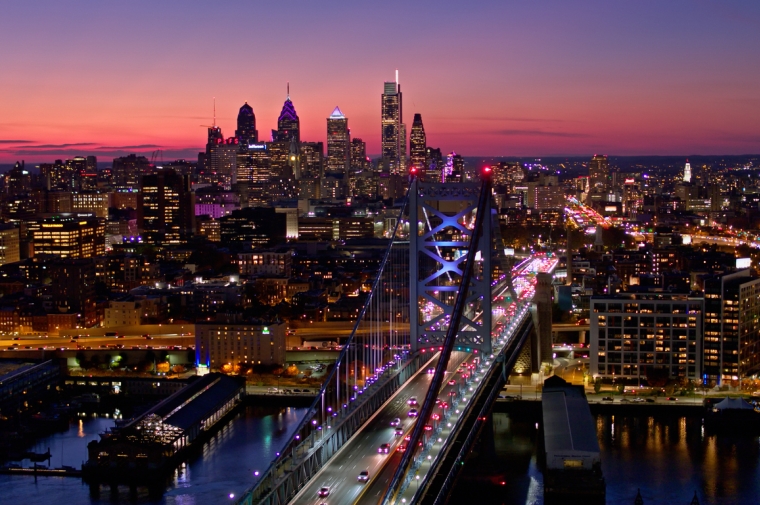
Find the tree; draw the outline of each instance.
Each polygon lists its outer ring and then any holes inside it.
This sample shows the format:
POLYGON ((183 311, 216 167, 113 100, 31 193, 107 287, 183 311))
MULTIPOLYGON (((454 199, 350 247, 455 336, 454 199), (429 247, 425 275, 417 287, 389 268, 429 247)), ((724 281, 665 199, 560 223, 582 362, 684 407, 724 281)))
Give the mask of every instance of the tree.
POLYGON ((598 394, 601 391, 602 383, 601 379, 597 377, 594 381, 594 392, 598 394))
POLYGON ((120 358, 119 363, 121 367, 126 367, 128 363, 128 354, 125 352, 120 352, 119 357, 120 358))

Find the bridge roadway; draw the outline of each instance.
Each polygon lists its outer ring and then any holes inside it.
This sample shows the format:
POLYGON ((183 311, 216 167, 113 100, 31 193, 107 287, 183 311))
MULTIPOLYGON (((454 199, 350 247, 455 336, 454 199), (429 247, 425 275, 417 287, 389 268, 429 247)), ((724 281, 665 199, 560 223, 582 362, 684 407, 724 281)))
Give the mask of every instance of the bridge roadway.
MULTIPOLYGON (((297 504, 350 504, 359 503, 376 504, 385 491, 401 458, 397 448, 403 444, 403 436, 394 436, 394 429, 390 423, 396 417, 401 418, 404 435, 410 434, 414 421, 407 414, 411 406, 407 404, 410 397, 423 399, 429 387, 431 376, 425 372, 433 365, 432 361, 401 388, 384 406, 317 474, 296 496, 290 503, 297 504), (364 470, 369 472, 369 482, 363 483, 358 480, 359 473, 364 470), (387 455, 378 453, 380 444, 390 443, 390 451, 387 455), (318 492, 324 486, 329 487, 331 493, 326 497, 319 497, 318 492)), ((546 270, 549 263, 557 264, 555 260, 546 258, 525 262, 515 269, 515 286, 520 304, 513 303, 503 310, 498 311, 493 323, 497 331, 494 353, 510 342, 521 321, 526 317, 529 300, 533 292, 533 273, 540 270, 546 270)), ((447 370, 448 375, 437 398, 442 402, 453 400, 452 393, 457 394, 456 401, 473 390, 479 378, 475 370, 466 382, 461 374, 456 374, 458 366, 462 361, 470 361, 474 354, 455 352, 447 370), (454 376, 455 385, 448 383, 454 376)), ((444 425, 434 427, 433 433, 435 440, 427 455, 429 459, 436 457, 454 429, 464 405, 450 403, 449 417, 443 418, 443 410, 435 409, 444 425)), ((494 289, 494 301, 501 300, 506 293, 506 287, 500 286, 494 289)), ((416 491, 417 481, 403 495, 411 498, 416 491)), ((426 461, 414 477, 425 471, 430 463, 426 461)), ((489 357, 481 355, 486 367, 490 366, 489 357)), ((479 371, 485 375, 487 368, 479 371)))
MULTIPOLYGON (((357 503, 375 503, 385 490, 394 469, 393 462, 397 465, 401 455, 396 448, 404 443, 404 436, 394 436, 395 428, 390 424, 395 418, 399 418, 405 436, 411 431, 415 419, 408 416, 409 409, 421 407, 408 405, 409 398, 415 397, 419 401, 423 400, 429 387, 432 376, 426 371, 435 364, 431 362, 428 366, 423 368, 388 400, 381 410, 377 412, 359 432, 337 453, 330 460, 294 498, 290 503, 307 505, 326 503, 333 505, 347 505, 357 503), (369 483, 363 483, 358 480, 359 473, 364 470, 368 470, 370 479, 369 483), (322 486, 330 487, 330 496, 321 499, 317 494, 322 486), (389 454, 382 454, 378 452, 380 445, 385 443, 390 444, 389 454)), ((450 391, 464 385, 460 374, 456 373, 460 363, 469 357, 470 353, 454 352, 447 370, 447 379, 439 395, 446 397, 450 391), (456 380, 458 385, 452 386, 448 385, 448 380, 456 380)))

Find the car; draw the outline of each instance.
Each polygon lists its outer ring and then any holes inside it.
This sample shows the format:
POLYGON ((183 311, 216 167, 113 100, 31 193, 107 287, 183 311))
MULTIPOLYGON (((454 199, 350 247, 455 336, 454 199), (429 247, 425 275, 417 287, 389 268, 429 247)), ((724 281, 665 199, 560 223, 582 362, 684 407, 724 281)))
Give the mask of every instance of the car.
POLYGON ((301 390, 299 389, 293 389, 293 393, 301 393, 301 390))
POLYGON ((429 368, 427 371, 428 374, 433 374, 435 373, 435 369, 433 368, 429 368))
POLYGON ((608 396, 602 398, 602 401, 607 401, 612 402, 613 400, 613 398, 608 396))
POLYGON ((390 448, 390 444, 386 443, 383 444, 382 443, 378 449, 378 453, 382 454, 386 454, 389 453, 390 448))
POLYGON ((424 430, 427 431, 432 431, 433 429, 434 428, 430 425, 426 424, 425 426, 424 424, 424 430))
POLYGON ((647 398, 644 400, 648 403, 655 403, 655 399, 651 398, 647 398))
POLYGON ((403 429, 399 427, 394 430, 394 436, 401 436, 404 434, 404 430, 403 429))
POLYGON ((674 397, 667 397, 666 400, 669 401, 678 401, 678 398, 674 397))
POLYGON ((318 496, 322 497, 326 497, 329 496, 330 492, 330 488, 326 486, 322 486, 318 492, 318 496))
POLYGON ((456 381, 452 379, 453 380, 448 381, 448 385, 453 386, 456 384, 456 381))
POLYGON ((358 476, 358 481, 363 482, 367 482, 369 479, 369 474, 368 470, 364 470, 363 472, 362 470, 358 476))
POLYGON ((413 406, 418 404, 416 397, 410 397, 408 401, 407 402, 408 404, 413 406))
POLYGON ((397 427, 401 425, 401 420, 400 418, 396 418, 392 420, 390 424, 393 427, 397 427))
POLYGON ((267 391, 268 394, 274 394, 279 392, 278 388, 274 387, 269 387, 267 391))
POLYGON ((404 452, 406 449, 406 445, 399 445, 396 450, 398 452, 404 452))
POLYGON ((417 417, 418 413, 417 409, 411 408, 408 413, 408 417, 417 417))

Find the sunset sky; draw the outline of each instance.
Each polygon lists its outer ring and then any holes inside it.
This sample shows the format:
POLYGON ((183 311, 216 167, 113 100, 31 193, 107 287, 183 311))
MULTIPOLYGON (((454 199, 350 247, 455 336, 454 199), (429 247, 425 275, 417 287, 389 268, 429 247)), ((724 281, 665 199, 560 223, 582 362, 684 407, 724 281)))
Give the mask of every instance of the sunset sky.
POLYGON ((286 81, 301 122, 303 140, 325 141, 327 117, 337 104, 348 118, 352 136, 366 140, 369 154, 379 153, 381 85, 399 70, 404 103, 404 119, 410 129, 414 112, 422 114, 429 145, 471 156, 528 156, 610 154, 760 154, 760 1, 510 1, 506 0, 345 2, 173 1, 36 1, 3 3, 0 18, 0 163, 49 161, 81 154, 96 154, 101 162, 122 154, 163 149, 164 160, 194 156, 203 148, 215 96, 218 122, 225 136, 233 136, 238 108, 246 101, 254 108, 260 137, 267 141, 285 97, 286 81))

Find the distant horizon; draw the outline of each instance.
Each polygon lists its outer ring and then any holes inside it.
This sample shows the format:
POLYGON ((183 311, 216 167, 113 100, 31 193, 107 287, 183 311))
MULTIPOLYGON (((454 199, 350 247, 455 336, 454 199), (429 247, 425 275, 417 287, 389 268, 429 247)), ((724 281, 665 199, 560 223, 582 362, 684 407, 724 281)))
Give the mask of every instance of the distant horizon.
MULTIPOLYGON (((715 159, 760 158, 760 153, 749 153, 747 154, 694 154, 684 155, 680 154, 628 155, 603 154, 612 160, 645 159, 666 159, 681 160, 685 163, 690 159, 702 159, 706 158, 715 159)), ((595 153, 587 155, 537 155, 515 156, 485 156, 460 154, 467 160, 547 160, 558 161, 563 159, 577 161, 590 160, 594 155, 603 153, 595 153)), ((33 168, 44 163, 52 163, 57 159, 70 159, 76 156, 84 156, 97 155, 98 169, 106 168, 112 164, 112 159, 133 154, 150 159, 151 152, 130 152, 121 155, 104 157, 100 154, 81 153, 64 157, 48 159, 43 161, 19 160, 24 161, 26 169, 33 168)), ((183 157, 165 158, 161 161, 156 164, 168 163, 184 159, 193 163, 197 162, 197 150, 195 158, 183 157)), ((14 167, 16 162, 4 163, 0 164, 0 172, 4 172, 14 167)), ((374 161, 380 159, 380 155, 367 155, 374 161)))

